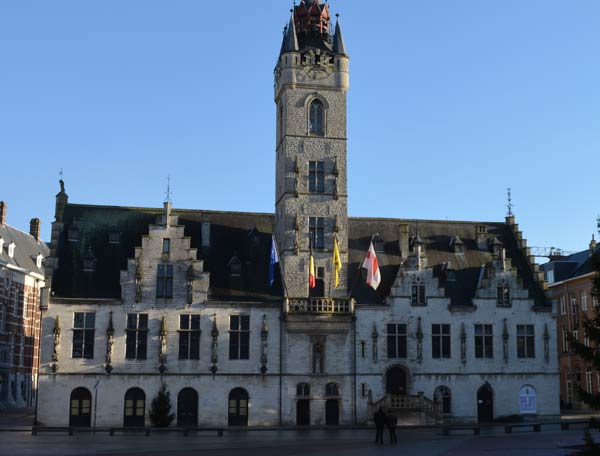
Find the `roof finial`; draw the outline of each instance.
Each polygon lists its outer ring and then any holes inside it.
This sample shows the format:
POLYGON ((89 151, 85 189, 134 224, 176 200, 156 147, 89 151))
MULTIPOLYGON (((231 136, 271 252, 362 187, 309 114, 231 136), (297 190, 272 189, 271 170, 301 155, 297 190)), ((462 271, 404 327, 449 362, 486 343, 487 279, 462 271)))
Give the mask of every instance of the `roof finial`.
POLYGON ((512 203, 512 197, 511 190, 510 186, 507 190, 507 214, 509 217, 514 215, 513 210, 514 205, 512 203))
POLYGON ((171 198, 172 192, 171 194, 170 179, 171 181, 170 176, 169 174, 167 178, 167 183, 166 198, 165 202, 167 202, 171 203, 171 198))

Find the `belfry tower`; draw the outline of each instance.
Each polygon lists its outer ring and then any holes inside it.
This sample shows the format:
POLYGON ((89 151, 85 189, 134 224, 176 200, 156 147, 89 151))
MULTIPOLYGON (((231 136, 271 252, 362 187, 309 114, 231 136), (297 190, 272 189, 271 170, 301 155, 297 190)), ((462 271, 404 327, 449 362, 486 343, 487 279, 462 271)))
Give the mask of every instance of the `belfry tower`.
POLYGON ((289 297, 344 297, 348 294, 347 277, 348 226, 347 215, 347 184, 346 159, 347 149, 346 94, 349 87, 349 60, 338 18, 333 32, 329 6, 318 0, 303 0, 293 9, 289 25, 285 28, 282 46, 275 70, 275 97, 277 121, 276 152, 276 212, 275 231, 289 297), (339 276, 339 287, 334 286, 334 267, 332 263, 334 237, 338 238, 342 267, 339 276), (308 283, 310 249, 312 245, 318 286, 310 289, 308 283))

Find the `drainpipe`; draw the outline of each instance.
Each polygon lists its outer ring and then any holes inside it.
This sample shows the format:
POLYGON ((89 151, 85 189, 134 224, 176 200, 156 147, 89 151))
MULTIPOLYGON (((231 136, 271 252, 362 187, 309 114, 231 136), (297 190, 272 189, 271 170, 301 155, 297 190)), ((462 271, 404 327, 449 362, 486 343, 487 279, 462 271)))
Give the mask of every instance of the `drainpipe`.
POLYGON ((357 347, 356 343, 357 339, 356 330, 356 317, 354 312, 352 317, 353 327, 353 386, 353 422, 356 426, 357 422, 357 410, 356 406, 357 398, 357 385, 356 352, 357 347))
POLYGON ((282 427, 282 392, 283 374, 282 370, 283 360, 283 326, 285 318, 284 313, 282 308, 280 315, 280 320, 279 343, 279 426, 282 427))
MULTIPOLYGON (((40 293, 40 303, 39 308, 40 316, 38 333, 37 362, 37 367, 36 382, 35 391, 36 389, 35 408, 34 421, 33 425, 37 425, 38 411, 39 385, 40 366, 41 348, 41 338, 42 330, 43 314, 42 297, 40 293)), ((34 349, 35 347, 35 341, 34 343, 34 349)))

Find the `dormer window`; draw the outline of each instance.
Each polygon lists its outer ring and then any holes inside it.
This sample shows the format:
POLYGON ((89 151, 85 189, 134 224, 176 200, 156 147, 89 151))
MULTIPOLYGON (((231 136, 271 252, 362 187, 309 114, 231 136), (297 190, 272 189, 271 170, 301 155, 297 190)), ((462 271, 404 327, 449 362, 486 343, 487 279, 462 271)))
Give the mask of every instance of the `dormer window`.
POLYGON ((236 256, 235 256, 233 257, 232 257, 228 264, 230 275, 233 277, 237 277, 241 276, 242 270, 242 263, 240 259, 236 256))
POLYGON ((8 255, 10 258, 14 258, 14 254, 15 248, 16 246, 14 242, 11 242, 8 246, 8 255))
POLYGON ((96 267, 96 258, 91 249, 91 247, 90 246, 88 250, 86 253, 82 258, 82 270, 85 272, 94 272, 96 267))
POLYGON ((35 259, 36 266, 38 269, 42 267, 43 261, 43 256, 40 252, 35 259))
POLYGON ((502 243, 496 238, 494 238, 492 242, 492 249, 493 255, 498 256, 500 255, 500 252, 502 247, 502 243))
POLYGON ((119 244, 120 242, 121 233, 115 228, 108 232, 108 238, 109 244, 119 244))
POLYGON ((464 252, 464 243, 458 236, 455 238, 453 238, 452 242, 453 250, 455 254, 463 254, 464 252))
POLYGON ((316 135, 324 135, 324 111, 325 109, 322 101, 318 99, 314 99, 311 103, 309 107, 309 133, 316 135))
POLYGON ((69 227, 67 235, 68 235, 68 241, 73 242, 78 242, 80 233, 80 229, 79 225, 77 221, 73 221, 70 227, 69 227))
POLYGON ((385 243, 382 237, 380 236, 375 236, 373 242, 374 248, 376 253, 385 253, 385 243))
POLYGON ((170 239, 168 238, 164 238, 163 240, 162 249, 162 253, 165 254, 169 254, 170 252, 170 239))

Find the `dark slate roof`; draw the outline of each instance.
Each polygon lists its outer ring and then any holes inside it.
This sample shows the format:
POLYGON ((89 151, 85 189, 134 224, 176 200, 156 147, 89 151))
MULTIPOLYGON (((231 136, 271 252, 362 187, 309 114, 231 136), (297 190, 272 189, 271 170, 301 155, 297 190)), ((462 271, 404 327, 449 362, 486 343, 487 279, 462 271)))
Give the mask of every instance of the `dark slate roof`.
MULTIPOLYGON (((162 209, 99 206, 68 204, 63 213, 64 229, 60 234, 58 251, 59 267, 53 274, 53 291, 57 297, 120 298, 120 270, 126 269, 127 259, 134 257, 134 248, 141 245, 142 236, 147 235, 149 225, 156 223, 156 217, 162 213, 162 209), (83 255, 87 253, 90 247, 96 258, 96 267, 94 272, 83 272, 81 265, 83 255), (68 229, 74 223, 78 224, 80 231, 78 242, 68 241, 68 229), (110 244, 108 240, 109 232, 116 229, 121 233, 119 244, 110 244)), ((268 285, 268 268, 272 228, 274 216, 270 214, 219 212, 174 209, 171 214, 179 216, 179 223, 185 226, 185 235, 191 237, 191 248, 198 248, 198 258, 205 260, 205 270, 210 272, 210 299, 264 301, 279 299, 283 294, 278 270, 273 288, 268 285), (202 249, 202 222, 204 217, 208 217, 211 223, 210 248, 202 249), (241 279, 230 280, 229 263, 235 255, 242 263, 241 279)))
POLYGON ((44 241, 38 241, 31 235, 6 224, 0 225, 0 236, 4 241, 4 245, 0 254, 0 260, 4 263, 19 267, 39 274, 44 275, 43 264, 41 269, 36 266, 36 258, 41 253, 44 258, 48 256, 49 250, 44 241), (15 242, 15 249, 13 258, 9 257, 8 252, 8 247, 11 242, 15 242))
MULTIPOLYGON (((592 256, 589 247, 588 249, 563 257, 556 259, 542 265, 542 269, 546 272, 553 270, 554 272, 554 283, 571 279, 588 274, 593 272, 592 256)), ((600 255, 600 243, 595 250, 595 254, 600 255)))
POLYGON ((484 225, 488 227, 488 235, 490 239, 498 238, 506 250, 507 257, 517 269, 520 277, 538 306, 547 305, 543 291, 534 279, 533 272, 526 257, 518 247, 517 241, 510 227, 504 223, 440 221, 396 219, 350 218, 349 223, 349 271, 356 271, 363 258, 373 234, 379 234, 384 243, 384 252, 377 254, 383 281, 375 292, 362 280, 350 280, 354 285, 352 293, 359 303, 381 303, 389 295, 400 266, 400 255, 398 242, 400 222, 408 224, 410 236, 419 236, 424 243, 424 250, 427 256, 427 267, 434 269, 434 275, 440 279, 440 286, 444 287, 446 296, 451 298, 451 305, 469 305, 476 292, 482 266, 492 262, 492 252, 478 250, 475 238, 475 225, 484 225), (449 240, 458 236, 464 243, 464 253, 455 253, 449 240), (451 266, 448 270, 447 263, 451 266))
MULTIPOLYGON (((349 218, 349 261, 347 282, 353 296, 360 304, 380 304, 388 296, 399 269, 401 261, 398 240, 400 222, 408 224, 411 235, 418 233, 423 242, 428 261, 453 303, 463 305, 469 302, 475 293, 482 265, 491 262, 491 253, 478 250, 475 241, 475 225, 487 224, 490 238, 498 238, 507 250, 507 255, 518 269, 520 276, 538 305, 544 305, 544 294, 534 280, 530 266, 520 250, 510 228, 505 223, 485 223, 364 218, 349 218), (361 278, 362 272, 359 267, 374 233, 380 234, 377 254, 383 281, 377 291, 373 291, 361 278), (456 254, 450 245, 450 239, 458 236, 464 241, 464 254, 456 254), (448 261, 451 266, 451 274, 443 267, 448 261)), ((63 212, 64 228, 60 234, 58 250, 59 266, 53 276, 53 290, 58 297, 120 298, 120 270, 125 269, 128 258, 133 258, 135 246, 141 246, 141 237, 148 233, 148 226, 156 222, 156 216, 162 214, 162 209, 117 207, 68 204, 63 212), (82 272, 81 261, 90 248, 96 258, 95 272, 82 272), (70 242, 67 238, 68 229, 74 222, 80 227, 79 242, 70 242), (108 233, 116 228, 121 234, 120 244, 108 244, 108 233)), ((191 237, 191 246, 198 249, 198 258, 205 260, 205 270, 210 272, 209 300, 265 301, 282 299, 283 293, 278 269, 274 287, 268 286, 268 267, 274 220, 274 214, 225 212, 175 209, 171 214, 179 216, 179 223, 185 226, 185 235, 191 237), (211 223, 210 249, 202 249, 202 222, 206 217, 211 223), (229 263, 236 256, 242 263, 241 279, 231 279, 229 272, 229 263)))

